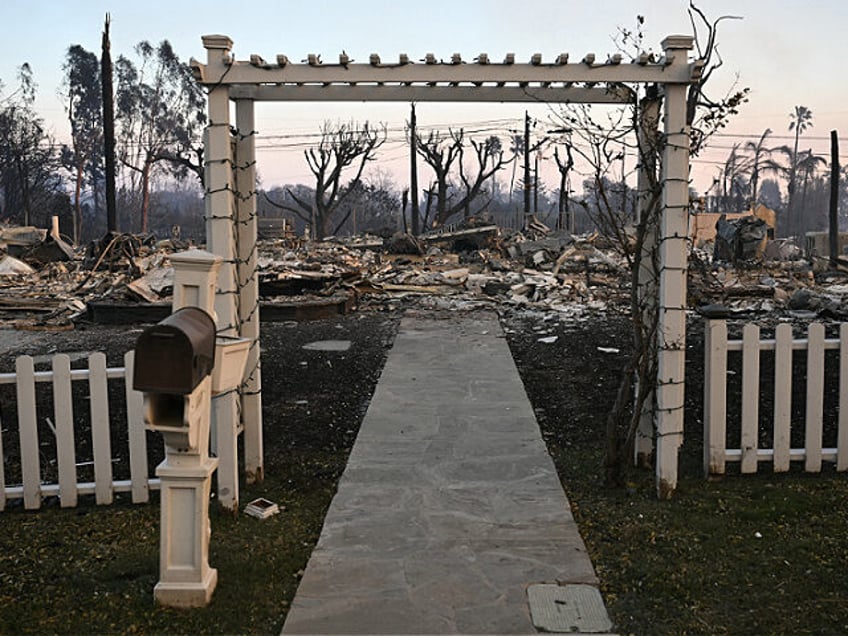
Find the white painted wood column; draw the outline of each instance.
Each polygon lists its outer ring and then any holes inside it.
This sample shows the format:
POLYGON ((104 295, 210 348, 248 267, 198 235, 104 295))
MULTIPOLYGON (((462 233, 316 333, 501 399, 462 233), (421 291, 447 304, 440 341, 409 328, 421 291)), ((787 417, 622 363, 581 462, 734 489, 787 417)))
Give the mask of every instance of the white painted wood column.
POLYGON ((255 127, 254 100, 240 99, 236 101, 236 125, 237 131, 235 181, 237 212, 237 276, 239 284, 238 309, 241 336, 251 340, 244 380, 241 391, 241 420, 244 431, 244 448, 246 479, 248 484, 263 480, 263 435, 259 335, 260 329, 258 291, 258 278, 256 274, 257 245, 255 127))
MULTIPOLYGON (((662 216, 660 224, 660 246, 658 352, 657 404, 656 419, 657 438, 656 449, 656 482, 658 498, 669 499, 677 489, 678 473, 678 451, 683 440, 685 359, 687 243, 689 202, 688 189, 689 167, 689 130, 686 120, 686 108, 687 84, 665 84, 664 119, 665 142, 663 150, 662 175, 663 183, 662 216)), ((662 44, 669 67, 688 64, 688 51, 692 49, 693 39, 689 36, 668 36, 662 44)))
MULTIPOLYGON (((236 308, 237 288, 235 264, 235 203, 233 194, 232 153, 231 149, 229 88, 225 85, 210 87, 208 97, 208 125, 205 135, 205 177, 206 185, 205 202, 207 250, 223 259, 219 270, 215 303, 216 321, 219 335, 238 335, 238 320, 236 308)), ((212 421, 215 448, 222 467, 218 472, 218 498, 221 505, 231 510, 238 509, 238 472, 236 459, 238 415, 238 395, 236 391, 215 396, 212 406, 212 421)), ((233 41, 227 36, 212 35, 202 37, 210 65, 219 65, 222 59, 228 62, 233 41)))
MULTIPOLYGON (((653 99, 646 97, 640 103, 638 139, 639 162, 637 187, 639 223, 648 215, 653 213, 654 186, 658 183, 657 167, 659 111, 660 102, 656 95, 653 99)), ((639 305, 642 309, 643 325, 650 325, 655 321, 657 304, 657 268, 655 254, 658 242, 658 220, 656 216, 648 222, 642 244, 638 281, 639 305)), ((656 398, 654 389, 643 403, 639 422, 634 441, 634 463, 642 467, 650 467, 654 446, 654 414, 656 398)), ((636 391, 640 391, 641 387, 637 386, 636 391)))

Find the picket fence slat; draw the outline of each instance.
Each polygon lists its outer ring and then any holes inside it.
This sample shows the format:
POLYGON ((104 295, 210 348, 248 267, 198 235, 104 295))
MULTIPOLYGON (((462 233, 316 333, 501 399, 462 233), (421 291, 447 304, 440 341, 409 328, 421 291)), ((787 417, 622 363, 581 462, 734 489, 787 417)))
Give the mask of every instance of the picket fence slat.
POLYGON ((59 488, 60 506, 65 507, 75 507, 77 503, 77 481, 75 444, 73 424, 73 406, 72 395, 70 357, 64 353, 54 356, 52 363, 53 377, 54 411, 59 479, 59 488))
POLYGON ((743 341, 742 358, 743 362, 742 395, 741 447, 742 451, 741 469, 742 473, 753 473, 757 471, 758 428, 759 406, 759 369, 760 355, 758 346, 760 330, 757 325, 749 323, 743 328, 743 341), (755 395, 757 399, 750 399, 755 395))
POLYGON ((775 404, 773 425, 774 429, 774 472, 785 472, 789 470, 790 462, 791 401, 792 397, 792 326, 784 323, 777 327, 776 332, 775 364, 774 375, 774 398, 775 404))
POLYGON ((26 509, 37 509, 41 506, 39 444, 37 426, 36 401, 33 358, 29 356, 22 356, 16 359, 16 373, 18 380, 16 387, 16 394, 17 398, 22 480, 24 485, 24 504, 26 509))
POLYGON ((143 503, 149 501, 146 433, 145 429, 143 411, 143 396, 141 392, 133 390, 134 351, 125 353, 124 360, 126 372, 125 383, 125 391, 127 410, 128 435, 130 458, 130 471, 132 486, 132 502, 137 503, 143 503))
POLYGON ((807 360, 807 382, 805 444, 806 451, 805 468, 806 472, 820 472, 822 460, 823 408, 824 384, 824 340, 825 334, 824 325, 820 323, 814 323, 809 326, 808 337, 809 344, 807 360))
POLYGON ((2 437, 3 422, 2 421, 2 409, 0 409, 0 512, 5 510, 7 498, 5 480, 5 471, 3 458, 5 458, 2 437))
POLYGON ((848 470, 848 323, 840 324, 839 375, 839 410, 837 447, 838 445, 837 470, 841 471, 848 470))
POLYGON ((96 490, 95 495, 97 504, 111 504, 113 499, 112 486, 112 475, 111 446, 109 424, 108 391, 106 372, 106 358, 104 353, 98 352, 89 356, 89 375, 90 409, 96 490))
POLYGON ((704 403, 706 411, 704 421, 709 436, 704 445, 705 467, 709 474, 723 474, 725 470, 726 426, 726 384, 727 362, 727 330, 725 321, 708 321, 704 344, 707 350, 705 365, 705 396, 704 403))
POLYGON ((834 462, 838 471, 848 470, 848 323, 840 324, 838 339, 827 339, 823 323, 811 323, 806 338, 792 339, 792 325, 782 324, 776 328, 774 339, 760 339, 759 327, 753 324, 744 325, 742 339, 727 340, 726 321, 714 320, 707 322, 705 333, 705 381, 704 427, 705 467, 708 474, 724 474, 727 462, 739 462, 741 473, 756 473, 758 462, 773 461, 773 472, 787 472, 792 461, 803 461, 806 472, 821 472, 823 462, 834 462), (729 351, 739 351, 742 355, 740 448, 726 448, 726 434, 727 356, 729 351), (774 351, 774 384, 773 449, 759 448, 758 430, 760 388, 760 357, 762 351, 774 351), (831 349, 839 352, 839 404, 837 440, 837 448, 823 448, 825 375, 825 353, 831 349), (804 426, 804 448, 791 448, 793 373, 793 352, 797 350, 806 350, 806 397, 805 420, 794 424, 804 426))

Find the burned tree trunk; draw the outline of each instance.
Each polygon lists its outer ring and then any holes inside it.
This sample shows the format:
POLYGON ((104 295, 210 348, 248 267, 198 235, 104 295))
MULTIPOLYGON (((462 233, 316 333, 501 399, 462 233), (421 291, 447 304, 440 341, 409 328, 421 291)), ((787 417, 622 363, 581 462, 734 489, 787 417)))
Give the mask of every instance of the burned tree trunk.
POLYGON ((107 232, 117 231, 116 210, 115 167, 115 127, 112 65, 110 50, 110 37, 109 33, 110 17, 107 13, 102 39, 101 77, 103 108, 104 144, 105 170, 105 186, 107 214, 107 232))

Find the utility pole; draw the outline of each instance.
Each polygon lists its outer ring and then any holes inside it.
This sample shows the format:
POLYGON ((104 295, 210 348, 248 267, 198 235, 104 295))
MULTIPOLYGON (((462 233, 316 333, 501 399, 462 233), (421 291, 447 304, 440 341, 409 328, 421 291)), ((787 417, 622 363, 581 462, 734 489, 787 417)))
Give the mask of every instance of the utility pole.
POLYGON ((110 50, 110 37, 109 33, 110 17, 107 12, 102 38, 101 79, 103 110, 105 173, 105 190, 107 213, 107 232, 117 231, 115 182, 115 139, 113 85, 112 64, 110 50))
POLYGON ((835 269, 838 262, 838 247, 839 243, 838 236, 839 232, 838 223, 838 204, 840 167, 839 162, 839 148, 837 130, 831 131, 831 187, 830 191, 829 224, 830 265, 835 269))
POLYGON ((417 169, 417 132, 416 127, 417 123, 416 118, 415 104, 411 103, 410 133, 410 181, 411 209, 412 221, 411 226, 413 236, 418 236, 420 232, 419 221, 419 195, 417 169))
POLYGON ((536 150, 535 161, 535 165, 533 185, 533 213, 538 216, 539 181, 539 177, 540 163, 542 158, 539 150, 536 150))
POLYGON ((529 112, 525 110, 524 150, 524 208, 525 224, 530 213, 531 203, 531 199, 530 164, 530 121, 529 112))

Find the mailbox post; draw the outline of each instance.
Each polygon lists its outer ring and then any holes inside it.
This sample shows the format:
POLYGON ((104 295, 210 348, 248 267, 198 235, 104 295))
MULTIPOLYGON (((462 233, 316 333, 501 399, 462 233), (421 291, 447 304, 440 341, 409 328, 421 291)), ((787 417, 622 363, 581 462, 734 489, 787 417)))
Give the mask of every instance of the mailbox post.
POLYGON ((209 314, 197 307, 185 307, 142 333, 136 345, 134 388, 144 393, 144 416, 147 427, 162 434, 165 442, 165 458, 155 471, 161 480, 160 545, 160 579, 154 589, 154 598, 163 605, 178 607, 198 607, 208 604, 217 582, 217 571, 208 565, 208 551, 211 532, 208 512, 212 475, 219 461, 209 456, 208 448, 213 368, 215 359, 215 322, 209 314))
MULTIPOLYGON (((162 434, 165 445, 165 459, 155 470, 161 481, 160 544, 160 579, 154 590, 154 598, 163 605, 179 607, 198 607, 208 604, 217 582, 217 571, 208 565, 208 551, 211 532, 208 513, 212 475, 220 461, 209 455, 211 396, 235 391, 241 384, 250 344, 250 339, 218 336, 214 309, 216 276, 222 258, 200 250, 192 250, 171 256, 175 271, 174 314, 142 333, 137 342, 134 373, 134 389, 143 392, 146 427, 162 434)), ((227 474, 238 477, 233 466, 227 474)))

